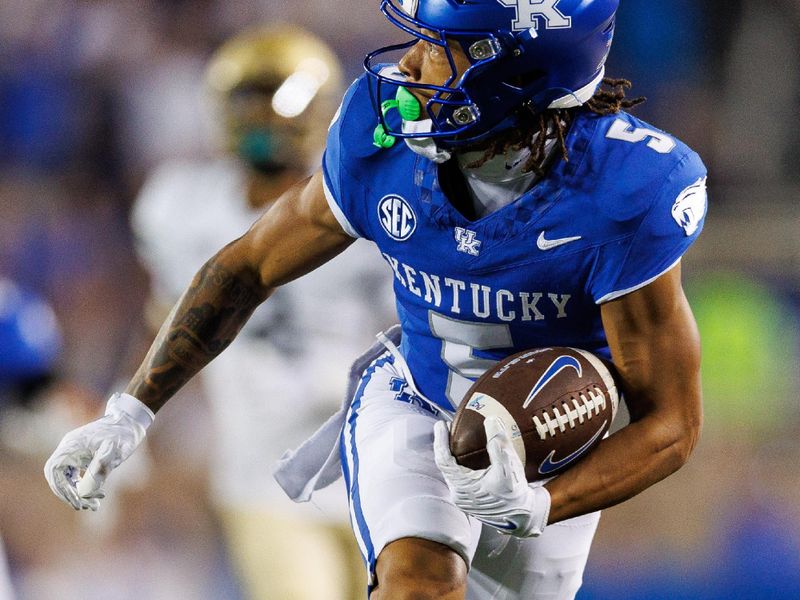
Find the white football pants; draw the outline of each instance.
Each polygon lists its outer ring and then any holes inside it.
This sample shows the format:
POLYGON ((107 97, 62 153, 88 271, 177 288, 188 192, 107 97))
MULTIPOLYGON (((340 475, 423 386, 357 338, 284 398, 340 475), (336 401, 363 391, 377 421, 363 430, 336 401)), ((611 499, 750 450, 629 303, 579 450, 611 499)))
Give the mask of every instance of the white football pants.
POLYGON ((340 440, 341 459, 349 496, 351 523, 366 564, 371 588, 376 584, 374 571, 377 558, 387 544, 403 537, 417 537, 445 544, 461 555, 470 567, 467 600, 511 599, 540 600, 567 600, 573 598, 580 586, 591 543, 599 520, 599 512, 551 525, 537 538, 520 539, 505 535, 467 516, 451 502, 448 489, 435 463, 433 453, 433 424, 444 416, 442 411, 414 392, 397 363, 403 359, 385 350, 369 364, 354 387, 355 391, 340 440))

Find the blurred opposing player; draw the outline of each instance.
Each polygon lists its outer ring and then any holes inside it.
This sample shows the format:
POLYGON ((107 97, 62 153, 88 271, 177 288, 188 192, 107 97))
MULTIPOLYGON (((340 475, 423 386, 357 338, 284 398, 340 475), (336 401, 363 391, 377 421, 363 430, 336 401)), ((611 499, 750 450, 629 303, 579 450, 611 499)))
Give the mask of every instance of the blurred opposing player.
MULTIPOLYGON (((2 412, 10 406, 28 404, 37 393, 53 379, 58 358, 62 348, 62 338, 56 318, 49 304, 35 294, 21 288, 9 279, 0 277, 0 421, 5 417, 2 412)), ((8 570, 2 538, 0 538, 0 600, 11 600, 15 597, 8 570)))
MULTIPOLYGON (((343 399, 347 367, 374 333, 392 321, 391 297, 386 293, 390 272, 377 255, 358 245, 311 276, 283 289, 256 314, 232 347, 203 374, 202 383, 211 405, 216 434, 210 481, 231 555, 251 599, 349 599, 363 590, 361 563, 347 525, 347 505, 343 489, 328 491, 316 500, 317 508, 290 503, 271 476, 273 463, 283 451, 300 443, 343 399)), ((148 313, 157 327, 202 263, 221 246, 243 233, 280 195, 319 164, 327 128, 341 95, 341 71, 336 57, 320 39, 296 27, 280 26, 244 32, 228 41, 213 56, 207 68, 207 81, 224 135, 226 156, 208 162, 174 162, 160 166, 145 184, 133 209, 133 223, 142 260, 152 276, 152 297, 148 313)))
MULTIPOLYGON (((369 569, 371 600, 426 598, 441 600, 567 600, 577 593, 601 509, 623 502, 683 466, 698 440, 702 420, 697 329, 681 286, 681 258, 702 230, 706 208, 706 170, 698 155, 679 141, 626 112, 638 102, 626 98, 627 82, 603 77, 614 31, 618 0, 469 0, 383 0, 380 7, 391 23, 412 36, 408 42, 371 51, 364 62, 368 73, 351 85, 329 134, 322 169, 286 193, 248 233, 225 247, 204 265, 168 318, 125 392, 111 396, 105 417, 66 434, 44 469, 53 492, 77 509, 98 504, 105 476, 132 452, 164 403, 233 339, 255 309, 281 285, 304 274, 363 237, 374 242, 391 266, 402 332, 392 329, 354 371, 352 402, 323 431, 335 430, 334 439, 317 437, 296 454, 295 473, 314 481, 317 458, 338 451, 348 488, 354 531, 369 569), (586 458, 543 486, 528 487, 520 459, 500 418, 486 419, 490 468, 475 471, 457 465, 449 452, 446 421, 470 384, 494 362, 521 350, 550 344, 585 348, 615 361, 632 423, 600 442, 586 458)), ((553 435, 584 414, 570 406, 550 426, 553 435)))

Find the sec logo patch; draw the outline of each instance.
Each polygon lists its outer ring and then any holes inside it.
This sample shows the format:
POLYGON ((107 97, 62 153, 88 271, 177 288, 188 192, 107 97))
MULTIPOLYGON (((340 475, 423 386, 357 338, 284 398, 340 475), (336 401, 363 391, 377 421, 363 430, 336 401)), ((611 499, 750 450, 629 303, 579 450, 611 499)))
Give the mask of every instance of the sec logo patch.
POLYGON ((390 238, 399 241, 405 241, 411 236, 416 228, 417 220, 415 213, 407 201, 399 195, 391 194, 383 197, 378 204, 378 214, 381 225, 390 238))

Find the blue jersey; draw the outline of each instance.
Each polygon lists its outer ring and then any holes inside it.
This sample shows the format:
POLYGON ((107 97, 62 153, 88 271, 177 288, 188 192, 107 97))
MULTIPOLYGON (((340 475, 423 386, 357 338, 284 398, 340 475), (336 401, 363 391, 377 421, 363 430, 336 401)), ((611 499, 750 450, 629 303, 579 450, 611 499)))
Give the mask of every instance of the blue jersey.
POLYGON ((456 407, 471 383, 496 361, 524 349, 547 346, 573 346, 609 356, 598 305, 646 285, 675 265, 701 231, 706 208, 705 168, 697 154, 679 141, 624 112, 606 117, 581 110, 571 125, 566 140, 569 161, 558 160, 543 179, 514 202, 476 220, 466 219, 441 191, 437 164, 412 152, 402 141, 385 150, 371 144, 375 121, 366 76, 350 86, 330 130, 323 166, 326 197, 335 215, 347 232, 373 241, 393 271, 398 313, 403 330, 401 349, 420 391, 445 409, 456 407))

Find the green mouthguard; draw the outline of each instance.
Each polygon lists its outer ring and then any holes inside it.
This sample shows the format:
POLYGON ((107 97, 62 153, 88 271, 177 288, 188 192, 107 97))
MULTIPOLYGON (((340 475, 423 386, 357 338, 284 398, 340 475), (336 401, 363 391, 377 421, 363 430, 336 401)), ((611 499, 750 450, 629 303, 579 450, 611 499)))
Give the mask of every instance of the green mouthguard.
MULTIPOLYGON (((381 105, 381 113, 385 117, 389 110, 396 109, 399 111, 401 118, 405 121, 414 121, 420 119, 422 110, 419 102, 413 94, 403 87, 398 87, 395 98, 396 99, 384 101, 381 105)), ((391 148, 396 142, 396 136, 389 135, 382 124, 378 124, 373 133, 373 144, 380 148, 391 148)))
POLYGON ((396 103, 402 119, 408 121, 415 121, 420 119, 422 110, 419 102, 417 99, 407 88, 399 87, 396 94, 396 103))

